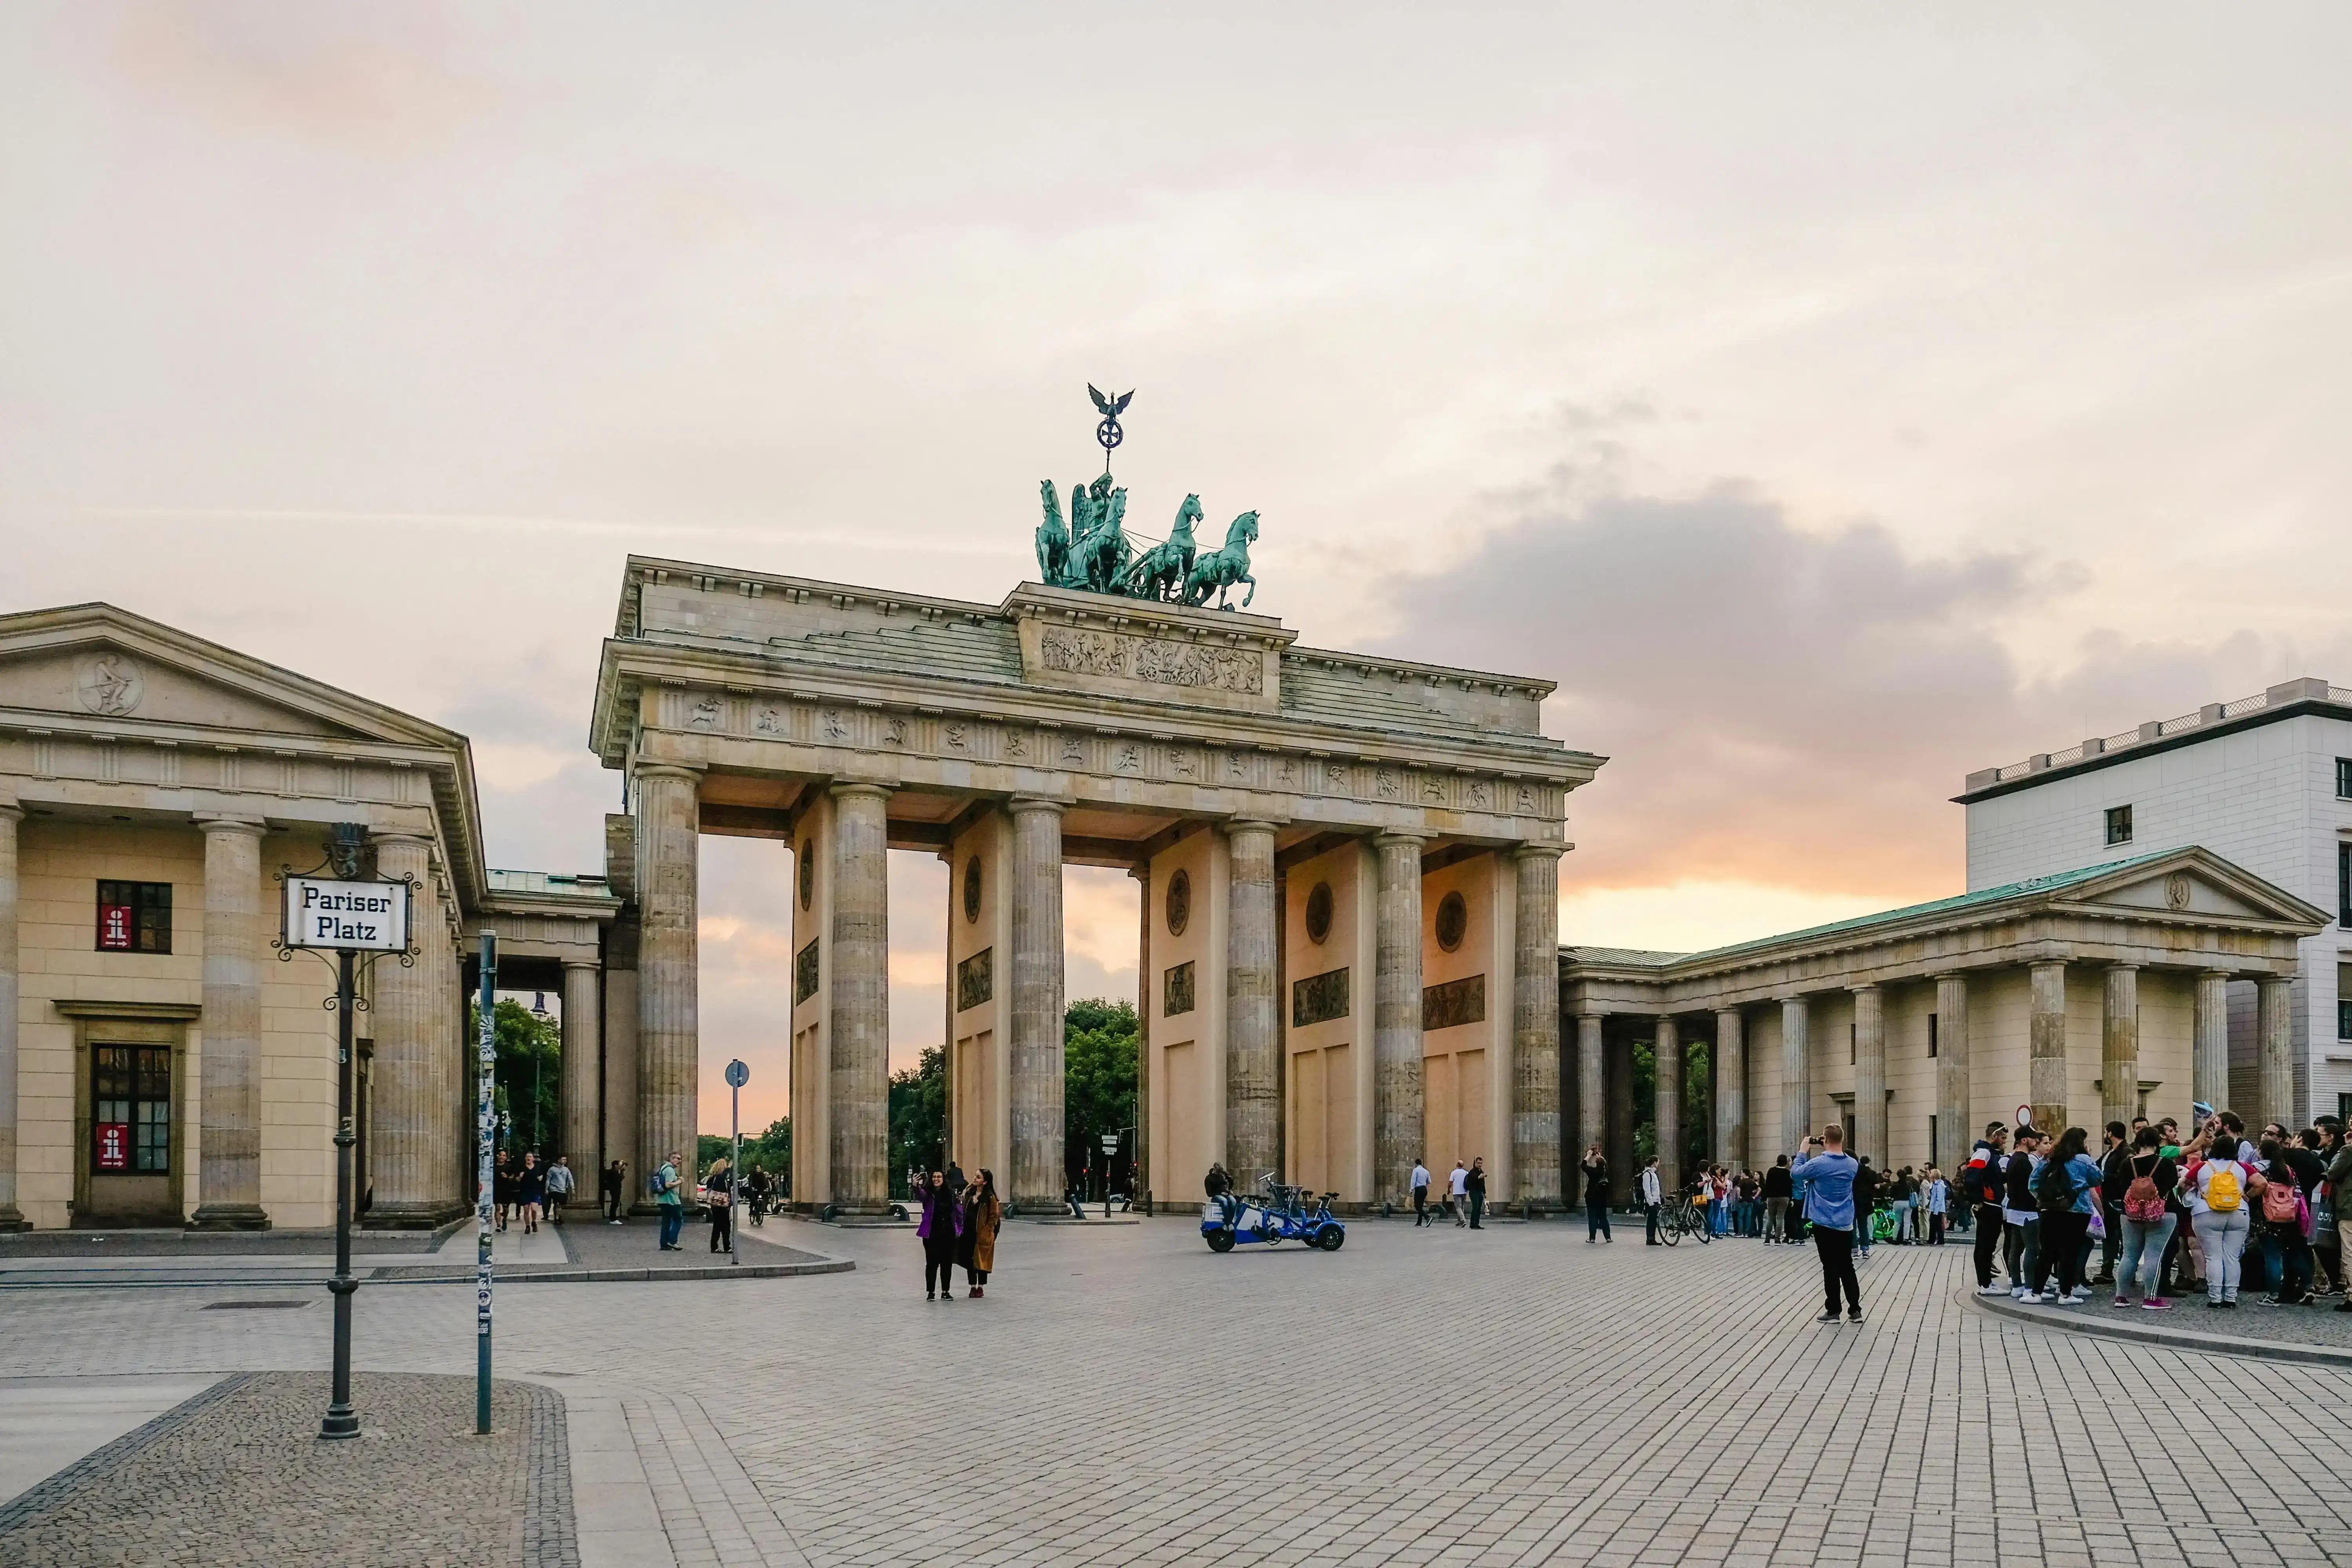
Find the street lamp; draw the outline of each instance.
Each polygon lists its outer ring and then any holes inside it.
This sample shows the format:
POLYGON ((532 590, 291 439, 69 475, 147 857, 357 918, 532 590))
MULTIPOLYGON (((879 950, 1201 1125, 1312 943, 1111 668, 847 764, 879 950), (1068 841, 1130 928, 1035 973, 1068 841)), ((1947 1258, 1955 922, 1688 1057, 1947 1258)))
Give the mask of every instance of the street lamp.
MULTIPOLYGON (((542 1058, 538 1047, 539 1042, 534 1040, 532 1048, 533 1083, 531 1146, 543 1152, 544 1148, 543 1129, 541 1121, 541 1079, 542 1058)), ((544 991, 534 992, 533 1016, 543 1025, 549 1020, 544 991)))

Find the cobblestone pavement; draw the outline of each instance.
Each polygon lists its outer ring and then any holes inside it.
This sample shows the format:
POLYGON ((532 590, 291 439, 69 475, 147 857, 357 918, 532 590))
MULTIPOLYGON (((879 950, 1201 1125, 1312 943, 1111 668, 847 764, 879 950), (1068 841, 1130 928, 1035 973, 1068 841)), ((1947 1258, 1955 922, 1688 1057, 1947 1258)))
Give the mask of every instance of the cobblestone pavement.
MULTIPOLYGON (((1008 1226, 986 1300, 926 1303, 916 1243, 903 1233, 800 1229, 857 1271, 791 1279, 592 1286, 500 1295, 499 1372, 545 1377, 599 1422, 598 1463, 575 1462, 583 1562, 1485 1563, 1832 1565, 2128 1564, 2352 1563, 2352 1497, 2336 1474, 2352 1370, 2254 1361, 2061 1333, 1969 1310, 1965 1248, 1879 1248, 1863 1270, 1869 1321, 1820 1327, 1811 1251, 1739 1242, 1647 1250, 1635 1236, 1594 1247, 1565 1223, 1468 1231, 1357 1221, 1341 1253, 1206 1251, 1190 1221, 1124 1226, 1008 1226), (2235 1411, 2259 1411, 2268 1459, 2212 1472, 2156 1405, 2191 1414, 2221 1394, 2235 1411)), ((326 1313, 202 1311, 201 1291, 0 1297, 0 1374, 323 1365, 326 1313)), ((468 1292, 422 1286, 362 1290, 358 1335, 362 1366, 465 1372, 473 1356, 468 1292)))
POLYGON ((576 1565, 562 1397, 542 1386, 503 1383, 494 1392, 492 1435, 475 1437, 472 1380, 387 1373, 354 1377, 353 1400, 365 1413, 361 1438, 324 1443, 315 1436, 331 1381, 317 1373, 263 1373, 232 1375, 56 1475, 0 1509, 0 1562, 33 1568, 110 1568, 110 1564, 274 1565, 295 1563, 381 1565, 511 1564, 523 1568, 576 1565))

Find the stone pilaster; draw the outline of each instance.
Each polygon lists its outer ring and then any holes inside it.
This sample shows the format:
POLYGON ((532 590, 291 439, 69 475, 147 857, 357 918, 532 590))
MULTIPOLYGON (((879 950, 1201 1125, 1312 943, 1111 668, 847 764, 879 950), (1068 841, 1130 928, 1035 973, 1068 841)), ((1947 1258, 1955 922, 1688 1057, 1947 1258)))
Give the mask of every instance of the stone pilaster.
POLYGON ((192 1229, 262 1231, 271 1224, 259 1203, 261 970, 264 934, 259 847, 265 825, 249 817, 198 817, 205 837, 200 1110, 201 1148, 197 1207, 188 1223, 192 1229))
MULTIPOLYGON (((1578 1016, 1578 1075, 1579 1099, 1578 1165, 1581 1163, 1587 1151, 1597 1145, 1605 1145, 1606 1063, 1604 1049, 1604 1018, 1600 1015, 1584 1014, 1578 1016)), ((1580 1194, 1589 1202, 1591 1194, 1580 1194)))
POLYGON ((19 1031, 19 916, 18 830, 23 812, 11 801, 0 800, 0 1233, 30 1228, 17 1203, 17 1089, 19 1031))
POLYGON ((1133 1135, 1133 1173, 1130 1178, 1131 1196, 1150 1196, 1146 1185, 1150 1167, 1150 1159, 1151 1032, 1150 987, 1155 972, 1151 960, 1151 932, 1154 925, 1151 873, 1148 861, 1132 868, 1139 891, 1139 923, 1138 1015, 1139 1023, 1136 1121, 1133 1135))
POLYGON ((1519 846, 1513 858, 1517 874, 1514 929, 1512 1149, 1515 1196, 1524 1213, 1559 1209, 1563 1193, 1559 993, 1558 892, 1561 845, 1529 844, 1519 846))
POLYGON ((1386 832, 1374 839, 1379 867, 1375 912, 1376 932, 1374 991, 1374 1202, 1410 1205, 1410 1173, 1425 1139, 1423 1065, 1423 950, 1421 837, 1386 832))
POLYGON ((2197 977, 2194 996, 2191 1100, 2218 1109, 2227 1106, 2229 1099, 2229 1070, 2228 987, 2231 977, 2225 971, 2204 971, 2197 977))
POLYGON ((599 1168, 603 1139, 600 1112, 600 966, 593 961, 566 959, 563 964, 560 1106, 561 1141, 557 1152, 567 1156, 574 1173, 576 1191, 593 1194, 596 1186, 592 1174, 599 1168))
POLYGON ((1717 1010, 1713 1065, 1715 1110, 1714 1160, 1730 1168, 1742 1169, 1749 1167, 1746 1101, 1746 1054, 1742 1012, 1737 1007, 1717 1010))
POLYGON ((1685 1159, 1683 1148, 1684 1100, 1683 1055, 1677 1022, 1671 1015, 1656 1019, 1654 1049, 1654 1131, 1662 1179, 1668 1191, 1677 1190, 1683 1179, 1685 1159))
POLYGON ((1272 1171, 1281 1180, 1280 1041, 1276 1009, 1277 944, 1273 824, 1239 819, 1226 826, 1229 857, 1226 985, 1226 1167, 1238 1186, 1252 1189, 1260 1175, 1272 1171))
POLYGON ((1065 1108, 1065 956, 1061 803, 1038 797, 1014 797, 1009 807, 1013 826, 1009 886, 1012 903, 1010 1089, 1013 1181, 1011 1194, 1016 1213, 1058 1212, 1067 1184, 1065 1108))
POLYGON ((1966 974, 1954 973, 1936 976, 1937 1047, 1937 1163, 1954 1177, 1979 1133, 1973 1117, 1969 1059, 1969 985, 1966 974))
POLYGON ((691 1184, 698 1145, 698 772, 671 765, 646 765, 636 774, 642 921, 639 976, 638 1142, 643 1163, 629 1173, 633 1198, 639 1206, 649 1205, 650 1181, 660 1162, 671 1152, 680 1156, 680 1184, 691 1184))
POLYGON ((2137 1112, 2140 1047, 2137 965, 2117 963, 2105 970, 2102 1042, 2102 1128, 2091 1130, 2095 1137, 2108 1121, 2123 1121, 2127 1127, 2137 1112))
POLYGON ((1883 991, 1874 984, 1850 988, 1854 1009, 1853 1127, 1848 1130, 1847 1150, 1857 1156, 1868 1155, 1882 1171, 1888 1169, 1887 1081, 1883 991))
POLYGON ((446 1074, 435 1058, 446 1035, 434 959, 442 922, 432 871, 432 842, 419 834, 377 833, 373 837, 379 876, 412 881, 411 939, 421 951, 415 965, 404 967, 396 955, 386 955, 374 964, 373 1005, 373 1045, 368 1174, 374 1195, 367 1224, 379 1228, 431 1228, 457 1213, 446 1191, 446 1074))
MULTIPOLYGON (((870 783, 833 785, 835 815, 830 876, 832 905, 829 1015, 830 1068, 828 1079, 831 1201, 850 1213, 884 1213, 888 1204, 887 1141, 888 957, 887 850, 887 789, 870 783)), ((1016 1182, 1018 1178, 1019 1113, 1015 1111, 1016 1182)))
POLYGON ((1780 998, 1782 1037, 1782 1078, 1781 1152, 1795 1156, 1800 1153, 1811 1126, 1811 1084, 1808 1001, 1803 995, 1780 998))
POLYGON ((2259 981, 2257 1114, 2246 1118, 2250 1129, 2258 1128, 2261 1122, 2273 1120, 2293 1130, 2301 1121, 2294 1100, 2293 1043, 2292 979, 2267 975, 2259 981))
POLYGON ((2029 1026, 2028 1099, 2035 1126, 2053 1139, 2063 1132, 2067 1123, 2068 1075, 2066 1026, 2066 965, 2061 961, 2038 962, 2031 966, 2031 1010, 2029 1026))

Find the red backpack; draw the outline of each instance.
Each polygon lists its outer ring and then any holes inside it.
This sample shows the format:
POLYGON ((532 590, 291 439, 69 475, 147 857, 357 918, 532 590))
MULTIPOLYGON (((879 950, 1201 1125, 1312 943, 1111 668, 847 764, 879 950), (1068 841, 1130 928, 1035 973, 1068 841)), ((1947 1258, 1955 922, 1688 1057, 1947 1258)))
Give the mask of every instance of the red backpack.
POLYGON ((2151 1163, 2147 1172, 2138 1172, 2137 1155, 2133 1159, 2134 1176, 2126 1192, 2122 1206, 2126 1218, 2141 1224, 2153 1224, 2161 1221, 2168 1211, 2165 1198, 2160 1194, 2153 1179, 2153 1171, 2163 1156, 2158 1153, 2150 1156, 2151 1163))
POLYGON ((2274 1224, 2300 1224, 2302 1215, 2300 1190, 2294 1183, 2273 1178, 2267 1180, 2261 1197, 2263 1218, 2274 1224))

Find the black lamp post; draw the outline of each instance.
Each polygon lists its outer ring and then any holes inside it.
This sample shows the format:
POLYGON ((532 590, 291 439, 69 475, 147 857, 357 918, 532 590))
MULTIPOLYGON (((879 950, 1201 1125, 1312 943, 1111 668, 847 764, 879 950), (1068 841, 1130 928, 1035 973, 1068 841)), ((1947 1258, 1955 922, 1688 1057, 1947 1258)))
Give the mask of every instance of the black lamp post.
MULTIPOLYGON (((543 1153, 544 1146, 541 1093, 543 1059, 535 1038, 532 1046, 533 1088, 531 1127, 531 1148, 543 1153)), ((544 992, 535 992, 532 1016, 543 1026, 549 1019, 544 992)))

